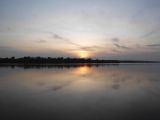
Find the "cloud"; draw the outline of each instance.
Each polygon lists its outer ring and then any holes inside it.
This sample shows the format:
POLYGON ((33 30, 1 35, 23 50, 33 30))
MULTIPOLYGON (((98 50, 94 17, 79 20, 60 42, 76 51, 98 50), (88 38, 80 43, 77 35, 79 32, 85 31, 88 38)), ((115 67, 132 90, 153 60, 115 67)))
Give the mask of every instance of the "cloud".
POLYGON ((78 44, 73 42, 67 38, 61 36, 57 34, 53 34, 52 32, 52 38, 54 39, 61 40, 67 43, 68 44, 70 44, 78 47, 82 47, 82 46, 78 44))
POLYGON ((81 47, 80 49, 88 51, 94 51, 99 50, 104 48, 105 47, 94 45, 93 46, 81 47))
POLYGON ((126 46, 115 43, 114 42, 114 46, 121 49, 127 49, 128 50, 132 48, 126 46))
POLYGON ((54 39, 59 39, 63 40, 66 39, 61 36, 57 34, 53 34, 52 32, 53 36, 54 39))
POLYGON ((159 30, 160 29, 157 29, 150 31, 139 37, 139 38, 143 39, 144 38, 149 37, 158 32, 159 30))
POLYGON ((152 47, 160 47, 160 44, 149 44, 145 46, 152 47))
MULTIPOLYGON (((54 39, 62 40, 68 44, 72 45, 78 48, 76 50, 84 50, 84 51, 96 51, 96 50, 99 50, 103 48, 102 46, 92 45, 92 46, 84 46, 76 43, 70 40, 68 38, 63 37, 57 34, 52 34, 52 36, 54 39)), ((75 49, 74 50, 75 50, 75 49)))
POLYGON ((8 46, 0 46, 0 57, 9 57, 13 56, 17 57, 30 56, 36 56, 49 57, 47 56, 54 57, 60 57, 62 56, 64 57, 73 56, 69 53, 68 53, 65 51, 54 49, 42 50, 44 49, 38 49, 35 51, 30 51, 24 50, 26 51, 16 48, 15 48, 8 46))
POLYGON ((112 52, 116 53, 120 53, 120 51, 116 49, 112 49, 112 52))
POLYGON ((48 41, 44 40, 38 40, 35 42, 40 43, 46 43, 48 41))
POLYGON ((95 52, 100 51, 106 48, 103 47, 101 46, 92 45, 94 46, 84 46, 75 48, 71 49, 73 48, 67 49, 65 50, 74 51, 82 51, 95 52))
POLYGON ((120 42, 120 39, 116 38, 112 38, 112 41, 115 42, 120 42))

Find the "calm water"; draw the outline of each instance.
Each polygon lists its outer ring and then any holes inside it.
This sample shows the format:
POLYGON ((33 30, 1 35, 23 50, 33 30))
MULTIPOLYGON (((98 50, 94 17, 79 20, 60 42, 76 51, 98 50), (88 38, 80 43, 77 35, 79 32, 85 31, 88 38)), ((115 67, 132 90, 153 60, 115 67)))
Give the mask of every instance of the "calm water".
POLYGON ((160 120, 160 64, 140 64, 138 65, 117 65, 93 66, 80 66, 78 67, 74 66, 61 67, 59 66, 51 67, 0 67, 0 120, 46 120, 50 119, 55 120, 123 120, 160 120))

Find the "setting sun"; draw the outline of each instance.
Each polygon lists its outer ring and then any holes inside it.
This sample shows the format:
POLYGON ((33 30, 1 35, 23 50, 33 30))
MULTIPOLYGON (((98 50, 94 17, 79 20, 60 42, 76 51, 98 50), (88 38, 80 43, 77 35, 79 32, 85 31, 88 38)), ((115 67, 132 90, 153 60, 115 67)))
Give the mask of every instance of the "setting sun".
POLYGON ((134 120, 138 119, 143 120, 160 120, 160 0, 0 0, 0 113, 0 120, 55 120, 122 120, 134 120))
POLYGON ((90 57, 89 53, 86 51, 78 51, 78 56, 81 58, 86 58, 90 57))

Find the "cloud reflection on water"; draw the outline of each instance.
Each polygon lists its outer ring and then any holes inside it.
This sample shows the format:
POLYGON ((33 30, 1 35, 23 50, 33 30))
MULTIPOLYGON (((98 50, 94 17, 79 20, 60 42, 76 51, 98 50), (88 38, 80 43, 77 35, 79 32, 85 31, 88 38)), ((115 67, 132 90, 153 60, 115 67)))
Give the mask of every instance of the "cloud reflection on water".
MULTIPOLYGON (((116 90, 124 89, 129 90, 136 90, 136 88, 145 87, 150 86, 150 83, 154 81, 153 80, 148 78, 147 73, 144 72, 139 70, 135 71, 134 69, 132 70, 128 69, 127 65, 126 67, 117 66, 95 67, 87 66, 83 66, 59 69, 49 69, 45 68, 28 70, 23 70, 19 72, 12 74, 8 76, 4 76, 7 77, 2 79, 5 79, 14 80, 13 84, 17 84, 18 86, 22 86, 27 89, 34 90, 39 90, 41 91, 49 89, 53 91, 63 90, 64 89, 76 91, 87 90, 101 90, 105 89, 116 90)), ((134 65, 133 68, 135 67, 134 65)))
POLYGON ((109 119, 113 120, 118 119, 136 120, 138 118, 148 120, 146 119, 158 118, 160 109, 159 105, 160 97, 159 93, 160 89, 159 70, 159 65, 115 65, 97 66, 99 67, 94 66, 82 65, 84 66, 50 67, 51 68, 43 67, 31 67, 30 69, 28 65, 27 69, 22 67, 14 67, 14 69, 9 68, 5 67, 0 67, 0 74, 1 78, 0 83, 0 104, 3 115, 6 115, 9 120, 13 118, 17 118, 21 115, 22 117, 27 116, 26 118, 32 118, 41 120, 45 117, 49 118, 62 119, 69 119, 73 118, 97 120, 96 116, 97 117, 103 120, 109 119), (13 117, 12 115, 16 115, 13 117))

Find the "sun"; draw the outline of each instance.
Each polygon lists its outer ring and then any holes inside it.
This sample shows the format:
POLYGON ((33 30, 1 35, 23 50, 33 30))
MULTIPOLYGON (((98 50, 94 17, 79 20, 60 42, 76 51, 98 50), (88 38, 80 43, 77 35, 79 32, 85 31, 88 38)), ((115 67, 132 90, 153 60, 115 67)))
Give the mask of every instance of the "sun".
POLYGON ((88 52, 86 51, 78 51, 78 56, 81 58, 89 58, 90 56, 88 52))

